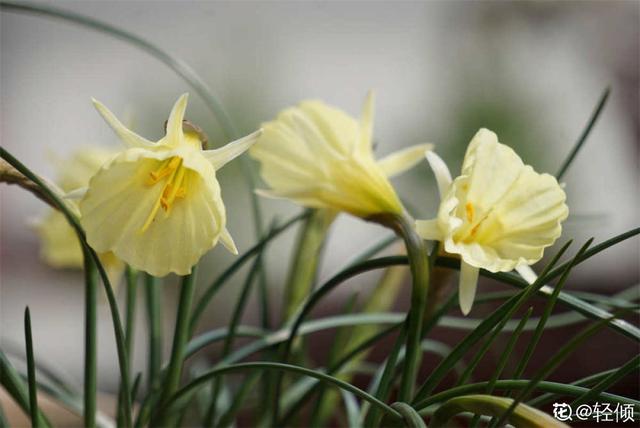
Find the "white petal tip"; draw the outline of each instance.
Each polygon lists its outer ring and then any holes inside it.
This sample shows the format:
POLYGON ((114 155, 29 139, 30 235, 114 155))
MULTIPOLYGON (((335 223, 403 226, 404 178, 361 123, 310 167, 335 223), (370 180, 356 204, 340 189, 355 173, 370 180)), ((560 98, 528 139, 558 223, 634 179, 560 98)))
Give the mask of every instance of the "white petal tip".
POLYGON ((221 233, 220 240, 223 245, 228 251, 234 255, 238 255, 238 251, 236 246, 229 232, 225 227, 221 233))
POLYGON ((460 308, 463 315, 466 316, 470 313, 472 307, 470 303, 462 305, 464 304, 461 301, 460 303, 460 308))

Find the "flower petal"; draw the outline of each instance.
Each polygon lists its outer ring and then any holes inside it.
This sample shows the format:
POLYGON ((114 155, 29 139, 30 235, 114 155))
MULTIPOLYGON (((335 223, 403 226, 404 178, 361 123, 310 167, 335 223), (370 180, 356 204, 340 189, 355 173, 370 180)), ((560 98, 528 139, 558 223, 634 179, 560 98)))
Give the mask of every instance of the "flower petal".
POLYGON ((477 232, 477 239, 481 242, 492 247, 502 257, 506 257, 530 264, 534 263, 542 257, 544 249, 552 244, 562 234, 561 222, 568 217, 568 208, 565 203, 566 196, 553 176, 546 174, 538 174, 527 165, 523 170, 510 191, 495 205, 477 232))
POLYGON ((426 144, 426 143, 413 146, 394 152, 379 160, 378 159, 378 164, 381 168, 387 177, 393 177, 410 169, 422 160, 425 155, 428 151, 433 149, 433 144, 426 144))
POLYGON ((166 127, 166 141, 171 145, 177 145, 179 141, 182 141, 184 133, 183 130, 183 122, 188 100, 188 94, 186 93, 181 95, 174 105, 169 116, 166 127))
POLYGON ((220 239, 221 243, 225 246, 226 249, 234 255, 238 255, 238 251, 236 246, 231 235, 230 234, 227 228, 226 227, 222 229, 222 234, 221 232, 220 239))
POLYGON ((430 220, 419 220, 415 221, 415 227, 416 231, 423 239, 428 240, 436 240, 441 241, 443 238, 443 234, 439 228, 437 219, 432 219, 430 220))
POLYGON ((95 99, 92 100, 95 107, 110 127, 114 130, 116 134, 127 146, 132 148, 136 147, 141 148, 152 148, 156 144, 142 137, 125 127, 107 107, 95 99))
POLYGON ((358 142, 359 135, 360 135, 359 124, 356 120, 343 111, 319 101, 303 101, 297 109, 301 112, 313 123, 323 139, 323 144, 338 153, 343 157, 348 157, 352 155, 358 142))
MULTIPOLYGON (((498 143, 497 138, 494 133, 485 129, 481 129, 472 140, 466 154, 462 174, 469 176, 468 187, 465 203, 472 202, 477 214, 481 216, 489 211, 493 205, 501 199, 510 189, 521 173, 524 165, 519 156, 508 146, 498 143)), ((463 210, 465 204, 461 206, 463 210)))
POLYGON ((221 148, 213 150, 207 150, 202 153, 211 163, 216 170, 222 168, 225 164, 239 156, 249 149, 252 145, 256 143, 262 133, 262 129, 255 132, 244 137, 227 144, 221 148))
POLYGON ((464 315, 468 315, 472 307, 476 293, 479 269, 468 264, 461 260, 460 270, 459 289, 459 302, 461 310, 464 315))
POLYGON ((530 284, 533 284, 538 278, 537 274, 536 274, 530 266, 525 264, 521 264, 521 265, 516 266, 515 270, 519 273, 522 278, 530 284))
POLYGON ((448 189, 452 182, 451 174, 448 168, 445 163, 439 155, 433 151, 428 151, 424 154, 430 166, 434 173, 439 190, 440 198, 443 199, 447 193, 448 189))
POLYGON ((371 153, 372 149, 373 130, 375 101, 375 92, 371 89, 366 97, 360 121, 360 135, 357 144, 354 148, 358 154, 366 156, 371 153))

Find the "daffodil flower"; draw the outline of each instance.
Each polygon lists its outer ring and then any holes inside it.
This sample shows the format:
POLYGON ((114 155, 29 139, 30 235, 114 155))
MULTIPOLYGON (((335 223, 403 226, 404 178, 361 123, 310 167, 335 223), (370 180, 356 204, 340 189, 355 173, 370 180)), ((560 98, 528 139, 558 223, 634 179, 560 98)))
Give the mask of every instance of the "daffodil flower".
POLYGON ((427 153, 426 157, 435 174, 441 197, 437 219, 416 221, 416 231, 425 239, 442 241, 445 252, 461 255, 459 294, 460 308, 465 315, 470 312, 475 295, 479 268, 494 272, 504 272, 516 269, 528 282, 536 279, 529 266, 541 259, 545 248, 553 244, 561 234, 561 222, 568 216, 568 208, 565 203, 566 195, 554 177, 548 174, 540 174, 524 163, 512 149, 498 142, 496 134, 486 129, 481 129, 476 134, 469 145, 464 158, 461 175, 453 180, 444 162, 433 152, 427 153))
POLYGON ((163 276, 171 272, 183 275, 188 274, 201 256, 219 241, 232 253, 237 254, 236 247, 226 227, 226 216, 216 171, 249 148, 259 136, 259 131, 216 150, 204 150, 198 132, 182 129, 188 96, 184 93, 175 104, 166 125, 166 135, 157 142, 152 142, 127 129, 105 106, 94 100, 95 107, 127 147, 93 176, 80 203, 81 223, 86 232, 88 243, 97 251, 111 251, 131 266, 156 276, 163 276))
MULTIPOLYGON (((35 227, 41 241, 40 256, 47 264, 56 268, 66 268, 79 269, 83 267, 83 254, 81 245, 75 233, 61 212, 51 209, 43 219, 36 222, 35 227)), ((95 146, 87 146, 79 149, 68 159, 57 160, 57 175, 56 184, 60 191, 65 193, 88 185, 90 178, 98 171, 101 166, 115 156, 116 152, 108 149, 95 146)), ((110 278, 112 284, 117 285, 124 270, 124 263, 111 252, 99 253, 100 259, 110 278)), ((76 200, 67 201, 70 208, 80 215, 76 200)))
POLYGON ((274 121, 263 124, 263 133, 257 144, 250 149, 250 154, 261 163, 261 176, 271 189, 258 192, 265 196, 290 199, 301 205, 314 208, 324 208, 337 212, 341 211, 367 219, 380 214, 401 214, 403 209, 400 200, 388 179, 416 165, 427 150, 433 147, 429 144, 416 145, 392 154, 380 160, 374 158, 372 144, 374 101, 373 93, 368 94, 360 121, 356 120, 342 111, 318 101, 305 101, 296 106, 282 111, 274 121))

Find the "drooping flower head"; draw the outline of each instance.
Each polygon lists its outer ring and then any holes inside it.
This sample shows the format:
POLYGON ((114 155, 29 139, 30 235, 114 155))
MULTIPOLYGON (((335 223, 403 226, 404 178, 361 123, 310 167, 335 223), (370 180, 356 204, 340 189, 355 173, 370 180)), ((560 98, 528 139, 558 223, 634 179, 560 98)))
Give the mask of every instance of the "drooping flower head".
POLYGON ((402 214, 402 205, 388 178, 414 166, 432 146, 425 144, 411 147, 376 161, 373 154, 372 141, 374 98, 371 92, 366 100, 362 115, 359 121, 340 110, 329 106, 319 101, 305 101, 281 112, 275 120, 263 124, 263 133, 257 144, 251 148, 250 154, 261 163, 261 176, 271 189, 260 193, 267 196, 290 199, 303 206, 346 212, 366 219, 379 214, 402 214))
POLYGON ((87 191, 80 203, 81 223, 86 232, 88 242, 97 251, 111 251, 134 268, 160 277, 172 272, 182 275, 188 274, 201 256, 220 240, 233 254, 238 253, 226 226, 226 216, 216 171, 249 148, 259 135, 259 131, 216 150, 204 150, 198 132, 182 129, 188 96, 184 93, 175 104, 166 125, 166 135, 157 142, 152 142, 127 129, 105 106, 94 100, 97 109, 127 147, 110 162, 102 167, 91 180, 87 191))
MULTIPOLYGON (((51 209, 42 220, 37 221, 36 228, 41 240, 40 257, 48 264, 56 268, 68 268, 79 269, 83 267, 83 254, 81 245, 74 231, 61 212, 51 209)), ((57 174, 56 185, 64 192, 70 192, 76 189, 87 186, 91 177, 98 171, 101 166, 115 156, 115 151, 96 146, 87 146, 79 149, 68 159, 57 161, 57 174)), ((124 264, 111 251, 99 254, 100 259, 114 285, 118 284, 120 277, 124 270, 124 264)), ((79 210, 76 201, 67 201, 70 208, 74 210, 79 216, 79 210)))
POLYGON ((452 181, 451 176, 444 162, 433 152, 427 154, 427 159, 435 173, 441 194, 441 202, 437 219, 416 221, 417 232, 425 239, 430 239, 442 241, 446 252, 460 255, 461 261, 459 298, 462 311, 466 315, 470 310, 474 299, 479 269, 482 268, 492 272, 521 271, 526 278, 530 278, 528 266, 540 260, 546 247, 551 246, 561 234, 561 222, 568 216, 568 208, 565 203, 566 195, 553 175, 536 173, 531 166, 525 165, 518 155, 509 147, 498 142, 496 134, 486 129, 481 129, 476 134, 469 145, 464 158, 461 175, 452 181))

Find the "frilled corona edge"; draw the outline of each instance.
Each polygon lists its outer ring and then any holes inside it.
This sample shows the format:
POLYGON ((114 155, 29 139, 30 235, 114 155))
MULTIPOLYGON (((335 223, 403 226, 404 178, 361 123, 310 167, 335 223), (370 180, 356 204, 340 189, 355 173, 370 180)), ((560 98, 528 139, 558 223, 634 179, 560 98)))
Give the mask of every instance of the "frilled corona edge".
POLYGON ((466 152, 460 176, 451 181, 450 175, 443 162, 432 153, 427 158, 437 176, 442 197, 437 219, 416 222, 416 229, 423 238, 441 240, 447 252, 460 255, 463 265, 461 272, 461 304, 465 301, 463 311, 471 308, 477 277, 477 269, 482 268, 492 272, 507 271, 530 265, 541 259, 545 248, 553 244, 562 232, 561 222, 568 216, 565 193, 552 175, 536 173, 531 166, 525 165, 518 155, 509 147, 498 142, 497 134, 482 128, 473 138, 466 152), (467 294, 462 296, 463 288, 467 294))

